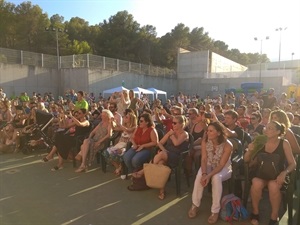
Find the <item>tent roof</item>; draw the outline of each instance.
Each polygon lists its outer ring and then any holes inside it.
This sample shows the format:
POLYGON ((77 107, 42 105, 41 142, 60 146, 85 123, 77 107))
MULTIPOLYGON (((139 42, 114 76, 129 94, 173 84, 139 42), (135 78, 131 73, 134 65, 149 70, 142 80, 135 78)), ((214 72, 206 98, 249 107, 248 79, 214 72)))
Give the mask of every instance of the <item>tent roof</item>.
POLYGON ((154 92, 143 88, 138 87, 131 89, 136 93, 141 94, 141 93, 145 94, 149 94, 154 95, 154 92))
POLYGON ((119 92, 124 90, 128 90, 129 91, 128 89, 122 86, 118 86, 120 87, 117 87, 103 91, 103 94, 113 94, 115 92, 119 92))
POLYGON ((160 90, 156 89, 152 87, 153 88, 149 88, 146 90, 149 90, 157 94, 167 94, 167 92, 160 90))

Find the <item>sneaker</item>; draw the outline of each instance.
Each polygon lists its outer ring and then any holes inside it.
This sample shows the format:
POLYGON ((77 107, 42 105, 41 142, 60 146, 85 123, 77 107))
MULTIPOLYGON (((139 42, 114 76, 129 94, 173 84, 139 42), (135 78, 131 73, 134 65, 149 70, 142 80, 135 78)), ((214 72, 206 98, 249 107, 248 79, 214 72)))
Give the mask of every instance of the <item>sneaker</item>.
POLYGON ((219 213, 212 213, 208 219, 208 223, 211 224, 212 224, 216 223, 218 219, 219 213))
POLYGON ((188 213, 188 217, 191 218, 195 218, 197 215, 199 207, 198 207, 193 204, 192 205, 188 213))

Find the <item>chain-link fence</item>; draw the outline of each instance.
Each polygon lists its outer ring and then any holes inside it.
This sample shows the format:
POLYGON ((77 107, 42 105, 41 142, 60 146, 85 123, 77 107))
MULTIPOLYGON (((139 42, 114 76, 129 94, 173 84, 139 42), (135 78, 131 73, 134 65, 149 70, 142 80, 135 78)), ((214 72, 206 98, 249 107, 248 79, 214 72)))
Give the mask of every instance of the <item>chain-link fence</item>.
POLYGON ((122 60, 100 56, 89 54, 62 56, 58 57, 56 56, 38 53, 9 49, 4 48, 0 48, 0 63, 29 65, 49 68, 100 68, 106 70, 118 71, 123 72, 130 72, 138 74, 148 75, 153 76, 168 76, 172 77, 176 76, 175 70, 137 63, 122 60))

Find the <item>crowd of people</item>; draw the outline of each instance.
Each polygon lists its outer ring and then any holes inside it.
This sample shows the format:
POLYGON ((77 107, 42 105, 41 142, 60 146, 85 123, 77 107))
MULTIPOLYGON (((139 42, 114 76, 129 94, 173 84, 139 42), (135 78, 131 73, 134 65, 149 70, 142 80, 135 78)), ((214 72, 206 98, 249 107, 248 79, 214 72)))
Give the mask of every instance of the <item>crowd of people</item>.
MULTIPOLYGON (((192 197, 192 205, 188 212, 189 218, 195 218, 198 214, 204 188, 211 182, 212 188, 212 199, 211 214, 208 220, 209 225, 216 223, 219 217, 220 205, 223 190, 222 182, 231 177, 231 156, 233 148, 230 138, 239 139, 245 148, 245 161, 250 161, 254 147, 252 142, 258 135, 267 135, 267 141, 264 145, 262 151, 271 154, 277 154, 281 155, 279 175, 273 180, 265 180, 255 175, 252 179, 251 194, 253 210, 250 217, 252 225, 259 224, 259 202, 261 198, 263 188, 268 187, 272 210, 269 225, 277 224, 279 208, 281 198, 280 192, 287 177, 296 167, 294 154, 300 154, 300 148, 298 142, 300 135, 300 102, 296 99, 288 99, 286 92, 277 97, 273 87, 266 91, 256 92, 247 95, 243 93, 236 97, 233 92, 212 98, 208 96, 201 98, 197 95, 191 96, 179 92, 177 96, 173 96, 163 104, 158 98, 150 102, 147 96, 142 94, 140 98, 135 97, 133 91, 126 91, 116 92, 106 100, 100 93, 97 98, 93 93, 89 94, 79 91, 70 90, 56 99, 51 93, 39 94, 34 92, 31 97, 25 92, 10 99, 0 87, 0 152, 18 152, 24 144, 22 138, 28 126, 37 123, 36 116, 37 110, 52 114, 54 119, 47 128, 47 134, 53 141, 53 146, 43 161, 47 162, 58 155, 58 164, 50 170, 55 171, 63 169, 63 162, 69 158, 78 136, 85 136, 74 159, 80 161, 80 166, 74 172, 85 172, 94 162, 95 155, 100 150, 108 164, 113 164, 115 176, 126 178, 122 172, 125 166, 129 174, 136 178, 143 177, 143 164, 150 161, 155 164, 162 164, 173 168, 177 165, 180 153, 189 148, 189 135, 193 136, 194 142, 192 149, 185 159, 185 168, 189 176, 196 175, 192 197), (121 135, 110 147, 104 144, 117 132, 121 135)), ((163 200, 166 194, 165 188, 159 190, 158 198, 163 200)), ((38 139, 31 142, 36 146, 42 140, 38 139)))

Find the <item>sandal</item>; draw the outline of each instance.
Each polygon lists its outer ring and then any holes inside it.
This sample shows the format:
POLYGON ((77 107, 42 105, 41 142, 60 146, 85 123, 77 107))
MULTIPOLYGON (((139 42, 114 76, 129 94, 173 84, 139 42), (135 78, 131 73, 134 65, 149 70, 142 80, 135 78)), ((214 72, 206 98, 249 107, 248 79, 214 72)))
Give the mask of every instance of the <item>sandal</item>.
POLYGON ((251 213, 250 218, 251 224, 254 225, 258 225, 259 223, 259 216, 260 215, 256 214, 251 213))
POLYGON ((219 215, 219 213, 212 213, 208 219, 208 223, 211 224, 213 224, 217 222, 219 215))
POLYGON ((81 166, 76 170, 75 171, 76 173, 85 172, 87 172, 87 167, 85 166, 81 166))
POLYGON ((269 225, 277 225, 278 224, 278 220, 274 220, 270 219, 269 221, 269 225))
POLYGON ((42 158, 43 163, 44 162, 48 162, 49 161, 47 157, 43 157, 45 158, 42 158))
POLYGON ((121 174, 121 170, 120 169, 116 169, 114 172, 114 173, 116 176, 120 176, 121 174))
POLYGON ((56 166, 52 168, 51 171, 57 171, 63 169, 62 165, 61 167, 56 166))
POLYGON ((164 200, 166 196, 166 192, 164 191, 163 191, 159 193, 158 197, 160 200, 164 200))
POLYGON ((132 173, 132 177, 137 178, 141 178, 144 174, 144 173, 139 171, 139 172, 132 173))
POLYGON ((188 217, 191 218, 195 218, 197 215, 199 208, 200 207, 198 207, 193 204, 192 205, 188 213, 188 217))

